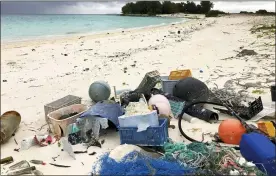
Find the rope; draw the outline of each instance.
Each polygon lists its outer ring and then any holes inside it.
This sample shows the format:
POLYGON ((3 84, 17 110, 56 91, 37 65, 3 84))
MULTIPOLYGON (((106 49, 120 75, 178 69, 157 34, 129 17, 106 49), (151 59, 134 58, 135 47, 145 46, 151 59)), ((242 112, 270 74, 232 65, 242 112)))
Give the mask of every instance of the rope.
POLYGON ((234 149, 230 147, 226 147, 218 146, 214 143, 210 143, 207 145, 203 143, 194 142, 187 145, 183 143, 175 143, 171 141, 164 145, 164 150, 165 152, 164 159, 173 160, 179 162, 183 166, 195 169, 202 174, 207 174, 207 172, 212 175, 230 173, 231 170, 237 170, 240 174, 240 175, 252 173, 259 173, 256 175, 266 175, 256 168, 258 167, 250 167, 238 164, 238 160, 239 156, 235 154, 234 149))

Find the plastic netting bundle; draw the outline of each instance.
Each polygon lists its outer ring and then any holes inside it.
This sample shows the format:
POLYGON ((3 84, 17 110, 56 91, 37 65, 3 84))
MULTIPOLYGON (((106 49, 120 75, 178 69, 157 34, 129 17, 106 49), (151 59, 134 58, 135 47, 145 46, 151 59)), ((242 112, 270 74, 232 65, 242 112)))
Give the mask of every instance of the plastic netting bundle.
POLYGON ((232 148, 228 147, 217 146, 214 142, 207 145, 203 143, 194 142, 187 145, 183 143, 175 143, 171 142, 165 144, 164 147, 165 152, 164 159, 166 159, 179 162, 182 165, 186 167, 193 168, 197 170, 195 173, 200 174, 216 175, 219 174, 223 175, 225 174, 229 175, 231 171, 237 170, 239 175, 246 175, 251 173, 255 173, 257 175, 265 175, 254 166, 248 166, 239 164, 238 160, 240 157, 236 154, 232 148))
POLYGON ((177 162, 168 161, 160 158, 158 159, 152 158, 144 155, 138 152, 135 151, 128 154, 119 162, 115 161, 114 159, 110 158, 108 153, 102 156, 98 163, 93 167, 92 172, 93 174, 100 175, 188 175, 193 174, 194 170, 192 169, 186 168, 182 166, 177 162))

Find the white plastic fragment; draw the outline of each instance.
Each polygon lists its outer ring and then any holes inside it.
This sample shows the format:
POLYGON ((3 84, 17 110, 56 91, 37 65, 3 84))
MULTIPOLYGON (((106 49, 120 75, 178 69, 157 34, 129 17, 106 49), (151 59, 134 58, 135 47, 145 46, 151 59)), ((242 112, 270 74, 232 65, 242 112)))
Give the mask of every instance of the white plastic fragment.
POLYGON ((246 165, 248 167, 255 167, 255 164, 251 162, 246 162, 245 166, 246 165))
MULTIPOLYGON (((22 150, 26 150, 30 148, 32 146, 36 145, 35 136, 30 137, 26 138, 21 141, 21 148, 22 150)), ((38 135, 36 136, 38 141, 42 141, 40 140, 47 138, 48 135, 44 135, 38 136, 38 135)))
POLYGON ((76 159, 75 156, 72 146, 68 141, 67 138, 63 137, 62 136, 61 140, 63 148, 64 151, 68 152, 68 153, 72 158, 76 159))
POLYGON ((230 172, 230 175, 240 175, 239 171, 234 169, 235 170, 231 170, 230 172))
POLYGON ((238 163, 243 166, 244 165, 246 164, 246 160, 244 158, 240 157, 238 160, 238 163))

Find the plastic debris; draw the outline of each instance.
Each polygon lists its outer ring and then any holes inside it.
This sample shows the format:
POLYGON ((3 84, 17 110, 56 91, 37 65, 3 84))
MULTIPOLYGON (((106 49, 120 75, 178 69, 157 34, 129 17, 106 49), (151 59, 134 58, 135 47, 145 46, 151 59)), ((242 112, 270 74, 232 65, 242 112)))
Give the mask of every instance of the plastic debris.
POLYGON ((27 174, 31 174, 33 170, 36 170, 36 167, 34 166, 29 167, 25 168, 12 171, 7 173, 7 175, 20 175, 27 174))
POLYGON ((63 165, 51 163, 48 164, 58 167, 60 167, 67 168, 72 166, 63 165))
POLYGON ((118 127, 119 126, 118 117, 122 115, 123 115, 123 110, 121 106, 113 101, 102 101, 100 102, 99 102, 94 105, 81 115, 80 118, 95 116, 100 116, 98 117, 106 118, 112 122, 112 123, 118 127))
POLYGON ((37 170, 33 170, 32 173, 35 175, 44 175, 41 171, 37 170))
POLYGON ((96 153, 97 152, 93 152, 88 155, 95 155, 96 153))
POLYGON ((71 145, 65 137, 62 137, 61 140, 63 148, 64 151, 68 152, 69 155, 74 159, 76 159, 75 156, 73 149, 71 145))
POLYGON ((11 163, 14 161, 12 156, 11 156, 1 159, 0 164, 4 164, 11 163))
POLYGON ((43 147, 56 142, 56 139, 49 135, 36 135, 33 137, 26 138, 21 141, 21 148, 22 150, 26 150, 30 148, 32 146, 38 145, 43 147))
POLYGON ((25 168, 29 168, 30 166, 29 162, 25 160, 23 160, 9 167, 10 170, 16 170, 25 168))
POLYGON ((100 134, 100 129, 104 129, 108 128, 108 120, 109 119, 96 116, 86 116, 78 119, 77 118, 77 123, 76 123, 79 129, 81 129, 81 138, 85 140, 83 142, 87 143, 88 141, 89 143, 89 136, 87 136, 87 134, 90 130, 92 134, 88 134, 94 137, 96 139, 98 139, 100 134))
POLYGON ((30 160, 30 163, 42 165, 46 165, 46 163, 40 160, 30 160))

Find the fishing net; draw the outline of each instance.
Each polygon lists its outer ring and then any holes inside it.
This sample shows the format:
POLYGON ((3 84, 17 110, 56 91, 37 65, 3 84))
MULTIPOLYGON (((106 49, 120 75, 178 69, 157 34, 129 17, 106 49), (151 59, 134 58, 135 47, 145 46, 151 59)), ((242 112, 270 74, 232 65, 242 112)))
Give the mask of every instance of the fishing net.
POLYGON ((253 165, 249 166, 244 164, 240 164, 239 161, 240 157, 236 154, 233 148, 219 146, 215 143, 211 143, 207 145, 203 143, 194 142, 187 145, 183 143, 174 143, 171 141, 165 144, 164 147, 165 154, 163 158, 172 161, 176 161, 182 165, 186 167, 195 169, 197 174, 220 175, 228 175, 235 170, 238 172, 238 175, 247 175, 254 172, 258 176, 265 175, 264 173, 257 169, 257 167, 253 165))
POLYGON ((114 160, 115 159, 110 158, 108 153, 103 155, 98 162, 92 169, 92 173, 98 175, 189 175, 191 174, 195 171, 186 167, 186 168, 182 166, 177 162, 168 161, 164 159, 159 158, 159 159, 149 157, 136 151, 134 151, 124 156, 124 158, 118 162, 114 160))

